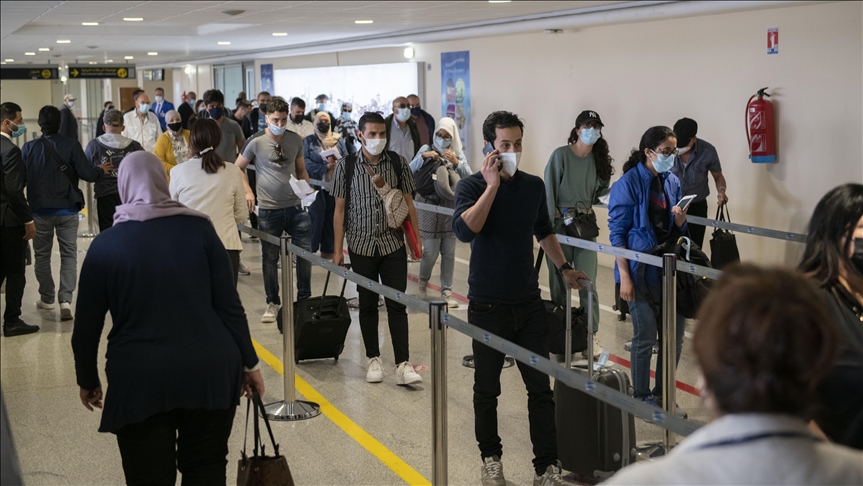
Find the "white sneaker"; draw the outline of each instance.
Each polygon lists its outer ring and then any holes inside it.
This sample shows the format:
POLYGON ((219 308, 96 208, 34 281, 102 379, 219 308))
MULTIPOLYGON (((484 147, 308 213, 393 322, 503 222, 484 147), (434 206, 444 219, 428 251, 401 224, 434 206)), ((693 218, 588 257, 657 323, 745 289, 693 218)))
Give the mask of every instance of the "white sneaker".
POLYGON ((417 296, 419 298, 423 300, 426 300, 427 296, 427 286, 428 282, 426 282, 420 281, 418 285, 417 296))
MULTIPOLYGON (((594 360, 599 359, 602 353, 603 349, 600 344, 595 333, 593 336, 593 351, 594 357, 593 355, 594 360)), ((586 359, 588 356, 588 351, 584 350, 581 355, 586 359)))
POLYGON ((243 276, 247 276, 251 275, 250 268, 244 265, 243 265, 242 261, 239 261, 238 271, 238 275, 243 276))
POLYGON ((483 458, 483 465, 481 469, 481 482, 482 486, 506 486, 506 481, 504 477, 502 463, 497 455, 489 457, 483 458))
POLYGON ((54 305, 53 303, 45 303, 42 299, 38 299, 35 304, 37 308, 44 310, 53 310, 55 306, 54 305))
POLYGON ((555 465, 550 465, 546 468, 546 472, 541 476, 534 476, 533 486, 560 486, 571 485, 574 484, 562 478, 563 472, 559 462, 555 465))
POLYGON ((72 308, 70 302, 60 302, 61 321, 65 321, 72 320, 73 318, 72 308))
POLYGON ((444 290, 441 294, 442 299, 445 300, 448 306, 448 309, 459 309, 459 303, 452 295, 452 290, 444 290))
POLYGON ((379 383, 383 381, 383 377, 382 362, 380 357, 374 357, 369 359, 369 361, 366 379, 367 383, 379 383))
POLYGON ((422 383, 422 378, 414 369, 411 363, 407 362, 400 363, 396 372, 396 385, 412 385, 422 383))
POLYGON ((269 303, 266 310, 262 316, 261 321, 263 323, 272 323, 276 322, 276 319, 280 306, 273 303, 269 303))

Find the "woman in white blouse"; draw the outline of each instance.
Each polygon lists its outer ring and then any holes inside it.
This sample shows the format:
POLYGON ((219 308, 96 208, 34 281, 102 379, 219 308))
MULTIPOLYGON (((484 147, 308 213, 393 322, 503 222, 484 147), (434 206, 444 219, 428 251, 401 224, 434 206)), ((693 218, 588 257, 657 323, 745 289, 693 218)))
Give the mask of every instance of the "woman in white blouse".
POLYGON ((191 157, 186 163, 175 166, 171 171, 169 190, 172 198, 191 208, 208 215, 228 253, 233 267, 233 277, 236 286, 242 245, 236 225, 246 220, 248 213, 245 198, 245 192, 241 171, 234 164, 225 162, 215 151, 221 140, 221 130, 213 120, 203 119, 194 124, 191 130, 189 151, 191 157))

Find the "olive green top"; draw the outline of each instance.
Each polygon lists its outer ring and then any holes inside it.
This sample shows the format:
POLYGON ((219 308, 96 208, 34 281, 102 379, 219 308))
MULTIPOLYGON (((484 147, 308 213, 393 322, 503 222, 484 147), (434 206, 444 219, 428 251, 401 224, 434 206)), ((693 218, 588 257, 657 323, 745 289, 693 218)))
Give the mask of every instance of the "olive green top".
POLYGON ((546 167, 544 177, 549 215, 552 220, 561 218, 561 208, 577 208, 586 209, 599 202, 599 197, 606 195, 609 191, 609 180, 598 180, 593 151, 585 157, 576 156, 569 144, 556 149, 550 157, 546 167))

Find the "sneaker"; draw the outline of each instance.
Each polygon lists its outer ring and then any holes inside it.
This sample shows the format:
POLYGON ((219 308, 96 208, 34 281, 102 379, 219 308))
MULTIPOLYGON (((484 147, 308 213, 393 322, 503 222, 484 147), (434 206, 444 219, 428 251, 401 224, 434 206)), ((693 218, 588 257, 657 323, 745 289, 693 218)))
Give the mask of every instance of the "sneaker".
POLYGON ((445 290, 441 292, 441 298, 446 301, 447 305, 448 305, 448 309, 459 309, 459 303, 453 296, 451 290, 445 290))
POLYGON ((503 467, 499 456, 492 456, 490 457, 483 458, 483 465, 481 469, 481 482, 482 486, 506 486, 506 481, 503 474, 503 467))
POLYGON ((641 400, 645 403, 652 406, 656 407, 661 408, 653 395, 647 395, 649 396, 642 397, 641 400))
MULTIPOLYGON (((627 341, 629 342, 624 343, 624 350, 628 352, 632 350, 631 349, 632 341, 627 341)), ((653 346, 652 354, 658 354, 658 344, 653 346)))
POLYGON ((266 310, 262 316, 261 321, 263 323, 271 323, 276 322, 276 317, 278 313, 280 306, 277 304, 269 303, 266 310))
POLYGON ((374 357, 369 359, 369 361, 366 379, 367 383, 379 383, 383 381, 383 377, 382 362, 379 357, 374 357))
POLYGON ((238 270, 238 275, 244 276, 248 276, 251 275, 250 268, 242 264, 242 260, 241 262, 240 260, 238 270))
POLYGON ((406 361, 399 365, 396 372, 396 385, 412 385, 422 383, 422 378, 414 369, 411 363, 406 361))
POLYGON ((420 281, 418 285, 417 297, 423 300, 427 300, 427 286, 428 282, 426 282, 420 281))
MULTIPOLYGON (((601 355, 603 350, 595 333, 593 336, 593 356, 594 360, 598 360, 601 355)), ((582 355, 585 359, 588 358, 587 350, 582 351, 582 355)))
POLYGON ((567 485, 571 486, 574 484, 563 479, 562 474, 562 469, 559 461, 555 464, 547 466, 545 473, 541 476, 534 476, 533 486, 563 486, 567 485))
MULTIPOLYGON (((675 403, 675 415, 679 416, 685 419, 688 419, 688 413, 681 408, 679 404, 675 403)), ((663 401, 661 395, 653 397, 656 404, 659 408, 663 408, 663 401)))
POLYGON ((53 310, 54 308, 54 304, 52 303, 47 303, 40 299, 38 300, 37 300, 35 304, 37 308, 44 310, 53 310))
POLYGON ((65 321, 72 320, 73 318, 72 308, 70 302, 60 302, 61 321, 65 321))
POLYGON ((5 323, 3 327, 3 333, 4 337, 12 337, 34 333, 39 331, 40 327, 36 325, 29 325, 19 319, 16 323, 5 323))

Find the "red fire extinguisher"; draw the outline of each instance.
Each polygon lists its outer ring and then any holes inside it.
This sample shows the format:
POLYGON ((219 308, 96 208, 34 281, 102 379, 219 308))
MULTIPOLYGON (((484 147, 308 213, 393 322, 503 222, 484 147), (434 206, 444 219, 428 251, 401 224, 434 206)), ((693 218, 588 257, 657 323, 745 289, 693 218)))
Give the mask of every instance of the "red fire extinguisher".
POLYGON ((182 103, 186 103, 188 100, 186 92, 184 91, 182 95, 181 100, 182 103))
POLYGON ((758 91, 756 95, 751 96, 747 104, 746 113, 746 130, 750 152, 750 158, 753 163, 770 163, 776 161, 773 108, 772 103, 764 98, 771 96, 765 93, 766 87, 758 91))

